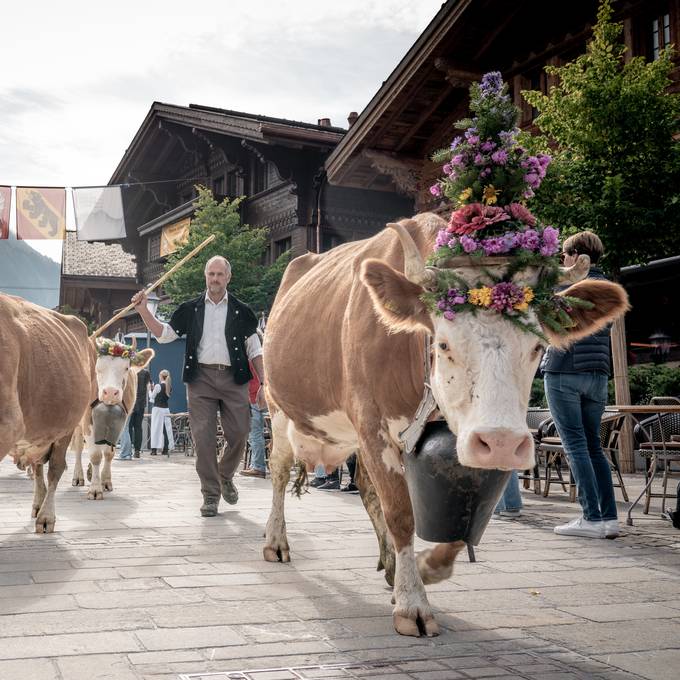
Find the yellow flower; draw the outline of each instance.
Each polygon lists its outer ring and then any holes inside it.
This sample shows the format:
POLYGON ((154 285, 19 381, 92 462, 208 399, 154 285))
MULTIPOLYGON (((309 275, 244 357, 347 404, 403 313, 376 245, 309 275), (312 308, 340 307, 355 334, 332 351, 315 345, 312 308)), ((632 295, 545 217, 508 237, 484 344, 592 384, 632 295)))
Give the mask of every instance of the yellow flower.
POLYGON ((495 189, 493 185, 488 185, 484 188, 483 195, 483 199, 486 205, 492 205, 497 203, 497 195, 502 191, 495 189))
POLYGON ((484 307, 490 307, 492 300, 492 290, 490 287, 485 286, 478 288, 468 290, 468 301, 472 304, 484 307))
POLYGON ((528 286, 524 286, 523 289, 524 298, 522 302, 515 304, 513 308, 518 311, 525 311, 528 309, 529 303, 533 300, 535 296, 532 288, 528 286))
POLYGON ((469 199, 472 195, 473 191, 471 187, 468 187, 461 192, 459 196, 459 200, 462 204, 463 203, 469 199))

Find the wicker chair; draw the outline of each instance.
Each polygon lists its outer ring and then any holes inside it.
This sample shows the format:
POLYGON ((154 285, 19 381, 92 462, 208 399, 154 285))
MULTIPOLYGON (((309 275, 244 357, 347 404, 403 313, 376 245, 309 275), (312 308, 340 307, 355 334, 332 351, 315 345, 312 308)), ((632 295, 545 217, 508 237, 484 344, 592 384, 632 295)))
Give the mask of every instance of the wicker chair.
POLYGON ((645 499, 644 514, 648 514, 651 498, 662 498, 661 513, 665 512, 665 498, 675 498, 676 494, 667 492, 668 479, 672 476, 678 475, 680 471, 673 469, 673 465, 680 464, 680 414, 676 413, 654 415, 639 422, 634 429, 634 437, 639 454, 644 458, 649 459, 649 467, 647 471, 647 484, 644 491, 645 499), (652 491, 653 482, 659 466, 663 470, 662 483, 662 491, 656 493, 652 491))
POLYGON ((534 493, 541 495, 541 481, 540 468, 542 463, 544 463, 544 457, 539 449, 540 437, 539 433, 543 425, 551 420, 551 415, 549 409, 545 408, 534 408, 532 407, 528 409, 526 419, 527 425, 534 439, 535 449, 536 463, 532 470, 526 470, 518 475, 519 479, 523 480, 523 485, 525 489, 529 489, 532 482, 533 484, 534 493))

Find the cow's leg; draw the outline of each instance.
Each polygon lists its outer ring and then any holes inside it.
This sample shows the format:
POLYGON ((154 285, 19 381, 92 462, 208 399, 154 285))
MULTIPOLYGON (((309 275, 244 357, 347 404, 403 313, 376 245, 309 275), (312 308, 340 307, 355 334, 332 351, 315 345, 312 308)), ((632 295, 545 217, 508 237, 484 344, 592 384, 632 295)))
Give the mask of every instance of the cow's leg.
MULTIPOLYGON (((66 467, 66 451, 71 437, 69 435, 54 443, 49 454, 48 478, 47 492, 36 518, 36 533, 53 533, 56 519, 55 508, 55 496, 58 483, 66 467)), ((43 476, 41 471, 39 477, 43 476)))
POLYGON ((103 492, 99 468, 102 458, 102 450, 103 446, 93 444, 88 447, 90 451, 90 463, 92 471, 92 475, 87 497, 91 500, 103 500, 103 492))
POLYGON ((424 584, 434 584, 449 578, 453 571, 453 564, 455 559, 458 554, 467 544, 463 541, 440 544, 422 551, 417 556, 417 563, 420 574, 424 584))
POLYGON ((288 439, 287 430, 288 419, 279 411, 272 418, 272 448, 269 461, 273 489, 272 508, 266 526, 263 554, 265 560, 272 562, 290 562, 290 557, 286 531, 284 500, 287 485, 290 480, 290 471, 294 456, 292 447, 288 439))
POLYGON ((360 492, 361 499, 372 523, 377 537, 380 555, 377 570, 385 569, 385 579, 390 586, 394 586, 395 558, 393 544, 389 536, 379 498, 369 476, 366 472, 360 453, 357 457, 355 477, 355 482, 360 492))
MULTIPOLYGON (((47 491, 44 478, 44 466, 42 462, 34 463, 34 495, 32 505, 32 511, 31 516, 33 519, 37 517, 46 495, 47 491)), ((29 469, 30 465, 26 467, 29 469)))
POLYGON ((399 450, 389 439, 388 434, 376 429, 376 424, 381 421, 377 418, 371 422, 366 422, 359 428, 360 448, 367 469, 380 499, 387 528, 392 539, 396 556, 394 587, 394 604, 393 619, 395 630, 402 635, 419 636, 424 633, 428 636, 439 635, 439 629, 431 610, 417 565, 413 546, 414 534, 414 519, 407 486, 402 470, 399 450))
POLYGON ((107 491, 112 491, 113 489, 111 474, 111 462, 114 456, 114 451, 113 447, 108 447, 104 452, 104 462, 102 467, 101 478, 103 489, 107 491))
POLYGON ((84 486, 85 483, 82 464, 82 454, 84 442, 81 426, 79 426, 74 433, 72 438, 71 445, 75 454, 75 458, 74 471, 72 481, 72 486, 84 486))

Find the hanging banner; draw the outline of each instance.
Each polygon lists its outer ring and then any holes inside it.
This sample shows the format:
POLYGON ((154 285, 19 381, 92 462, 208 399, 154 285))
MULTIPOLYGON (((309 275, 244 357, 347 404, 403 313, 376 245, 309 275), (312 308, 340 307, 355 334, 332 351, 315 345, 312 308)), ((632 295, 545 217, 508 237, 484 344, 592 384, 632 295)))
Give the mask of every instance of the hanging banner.
POLYGON ((64 188, 16 187, 16 227, 18 239, 58 239, 63 240, 65 235, 65 217, 66 193, 64 188))
POLYGON ((188 241, 191 218, 186 218, 168 225, 162 228, 160 248, 160 256, 167 256, 182 246, 188 241))
POLYGON ((9 221, 10 213, 11 191, 11 187, 5 186, 0 186, 0 239, 7 239, 9 234, 9 221))
POLYGON ((77 235, 78 240, 91 241, 100 241, 126 238, 126 233, 121 190, 121 186, 111 186, 107 187, 83 187, 73 188, 74 205, 77 235))

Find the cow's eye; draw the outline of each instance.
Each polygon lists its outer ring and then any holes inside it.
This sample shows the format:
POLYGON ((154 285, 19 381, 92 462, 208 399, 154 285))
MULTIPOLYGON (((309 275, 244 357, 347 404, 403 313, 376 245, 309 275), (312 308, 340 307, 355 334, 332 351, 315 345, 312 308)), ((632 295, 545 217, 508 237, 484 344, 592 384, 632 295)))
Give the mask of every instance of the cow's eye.
POLYGON ((533 350, 533 355, 537 355, 543 352, 545 348, 543 344, 539 343, 537 343, 533 350))
POLYGON ((439 348, 443 351, 449 350, 448 349, 448 344, 445 342, 440 342, 439 344, 439 348))

